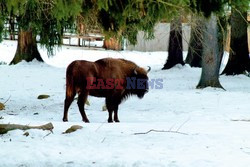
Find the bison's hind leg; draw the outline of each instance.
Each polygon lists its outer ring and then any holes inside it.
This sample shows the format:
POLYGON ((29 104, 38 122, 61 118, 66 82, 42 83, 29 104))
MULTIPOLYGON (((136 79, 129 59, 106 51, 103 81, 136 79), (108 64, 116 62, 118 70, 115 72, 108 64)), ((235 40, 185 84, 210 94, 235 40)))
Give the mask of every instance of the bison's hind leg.
POLYGON ((84 122, 89 123, 89 121, 86 115, 84 105, 85 107, 86 99, 87 101, 88 92, 83 92, 79 93, 79 94, 77 103, 79 108, 80 114, 81 112, 82 119, 84 122))
POLYGON ((73 101, 76 94, 77 93, 72 93, 69 97, 67 94, 64 102, 64 112, 63 121, 66 122, 68 121, 68 110, 70 106, 73 101))

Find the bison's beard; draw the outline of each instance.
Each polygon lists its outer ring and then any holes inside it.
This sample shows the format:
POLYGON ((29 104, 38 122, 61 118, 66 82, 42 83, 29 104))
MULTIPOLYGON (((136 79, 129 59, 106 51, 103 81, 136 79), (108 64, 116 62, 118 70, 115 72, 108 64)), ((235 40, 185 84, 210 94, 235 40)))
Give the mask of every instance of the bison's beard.
POLYGON ((142 92, 138 92, 137 95, 138 98, 142 99, 147 92, 148 91, 144 91, 142 92))
POLYGON ((144 96, 144 94, 138 94, 138 96, 137 94, 138 98, 142 99, 144 96))

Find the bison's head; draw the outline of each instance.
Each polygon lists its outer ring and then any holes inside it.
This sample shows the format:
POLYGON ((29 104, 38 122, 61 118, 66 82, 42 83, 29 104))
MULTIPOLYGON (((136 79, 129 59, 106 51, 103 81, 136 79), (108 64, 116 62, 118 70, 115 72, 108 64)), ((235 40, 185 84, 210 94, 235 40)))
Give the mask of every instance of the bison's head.
POLYGON ((135 94, 139 97, 137 98, 143 98, 144 96, 148 91, 148 78, 147 74, 150 70, 151 69, 150 66, 148 70, 143 69, 145 68, 136 67, 133 72, 133 77, 137 78, 136 79, 136 83, 134 91, 133 89, 133 94, 135 94))

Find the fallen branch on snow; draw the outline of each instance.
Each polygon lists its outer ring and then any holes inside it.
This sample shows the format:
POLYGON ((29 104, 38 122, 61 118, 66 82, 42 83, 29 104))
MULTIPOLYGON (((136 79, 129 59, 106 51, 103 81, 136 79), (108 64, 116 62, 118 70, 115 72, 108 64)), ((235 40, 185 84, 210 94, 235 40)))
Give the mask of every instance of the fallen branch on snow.
POLYGON ((234 120, 230 120, 232 121, 236 121, 234 122, 241 121, 246 122, 250 122, 250 119, 238 119, 240 120, 236 119, 234 120))
POLYGON ((156 132, 171 133, 175 133, 185 135, 189 135, 187 133, 179 132, 179 130, 191 119, 188 119, 180 125, 177 130, 174 131, 172 130, 173 126, 168 130, 158 130, 152 129, 146 132, 133 133, 135 134, 133 135, 138 135, 147 134, 151 132, 156 132))
POLYGON ((11 96, 10 94, 9 98, 2 104, 5 104, 10 100, 11 96))
POLYGON ((54 128, 52 123, 49 123, 44 125, 38 126, 31 126, 27 125, 13 124, 0 124, 0 134, 4 134, 8 132, 8 131, 20 129, 19 130, 37 129, 46 130, 52 131, 53 127, 54 128))
POLYGON ((185 135, 189 135, 186 133, 181 132, 177 131, 165 130, 158 130, 152 129, 146 132, 133 133, 135 134, 133 135, 138 135, 147 134, 151 132, 158 132, 171 133, 175 133, 185 135))

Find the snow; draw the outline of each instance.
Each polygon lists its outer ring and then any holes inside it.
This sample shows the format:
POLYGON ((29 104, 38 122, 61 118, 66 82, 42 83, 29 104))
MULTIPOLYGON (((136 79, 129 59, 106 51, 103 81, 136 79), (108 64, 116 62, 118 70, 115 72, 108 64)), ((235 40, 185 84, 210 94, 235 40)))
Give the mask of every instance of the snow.
MULTIPOLYGON (((159 166, 166 167, 245 167, 249 165, 250 159, 250 136, 249 132, 250 122, 232 120, 250 120, 249 108, 250 90, 249 78, 244 75, 234 76, 221 76, 220 81, 226 91, 220 89, 208 88, 201 90, 196 89, 202 69, 178 65, 170 70, 162 71, 161 69, 167 57, 167 52, 148 52, 92 50, 66 46, 58 49, 55 56, 48 58, 45 50, 41 48, 39 50, 46 63, 34 61, 30 63, 22 62, 17 65, 0 65, 0 101, 4 102, 10 97, 6 104, 6 109, 0 112, 0 123, 8 123, 36 125, 41 125, 50 122, 54 125, 53 133, 40 130, 28 130, 29 136, 23 136, 24 131, 18 130, 11 131, 6 134, 0 136, 0 166, 91 166, 102 167, 106 166, 117 167, 146 167, 159 166), (153 68, 149 75, 149 79, 163 79, 163 89, 152 89, 141 100, 133 96, 119 106, 119 116, 121 123, 107 124, 108 113, 101 110, 105 100, 101 98, 89 97, 91 105, 87 107, 86 111, 90 124, 82 123, 76 102, 73 102, 69 111, 69 123, 62 122, 64 96, 65 98, 65 70, 67 65, 75 59, 96 60, 104 57, 120 57, 131 60, 144 67, 149 65, 153 68), (61 134, 72 125, 80 125, 84 128, 69 134, 61 134), (36 99, 39 94, 48 94, 51 98, 40 100, 36 99), (134 134, 147 132, 151 129, 170 132, 150 132, 146 134, 134 134)), ((10 62, 14 55, 16 47, 16 42, 10 41, 3 41, 0 45, 0 62, 10 62)), ((227 55, 225 55, 224 65, 226 64, 227 55)))

